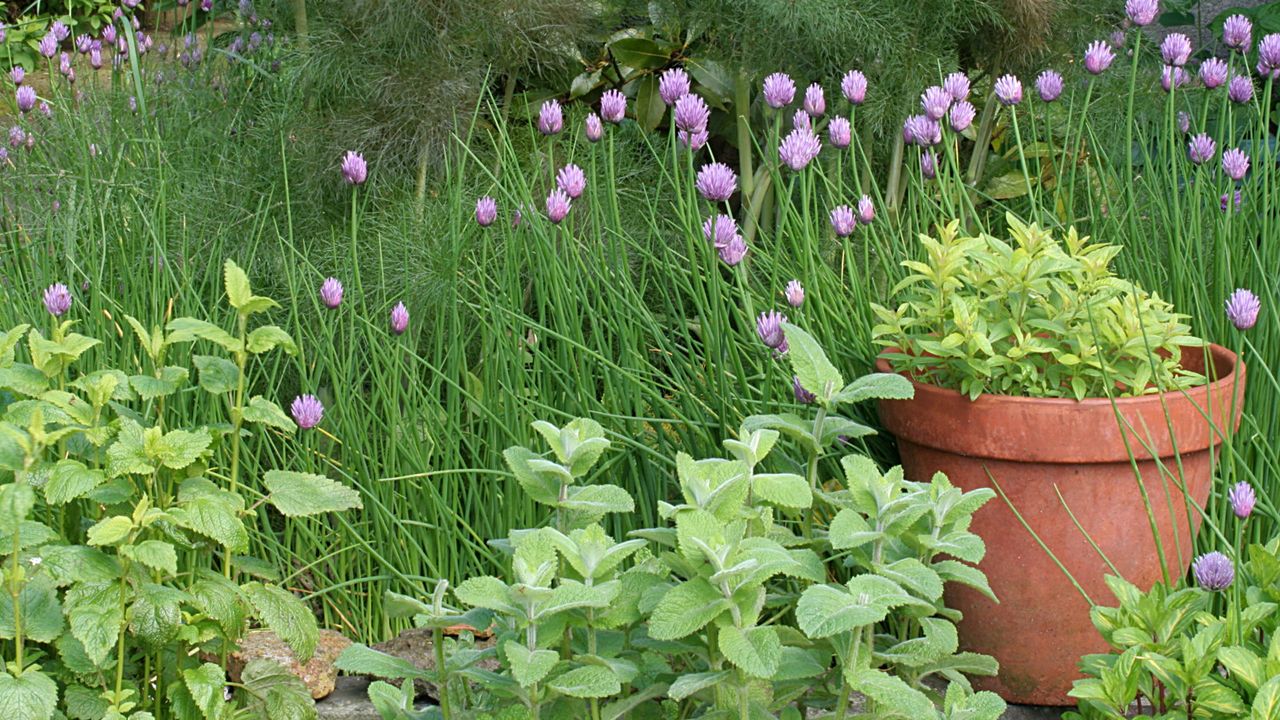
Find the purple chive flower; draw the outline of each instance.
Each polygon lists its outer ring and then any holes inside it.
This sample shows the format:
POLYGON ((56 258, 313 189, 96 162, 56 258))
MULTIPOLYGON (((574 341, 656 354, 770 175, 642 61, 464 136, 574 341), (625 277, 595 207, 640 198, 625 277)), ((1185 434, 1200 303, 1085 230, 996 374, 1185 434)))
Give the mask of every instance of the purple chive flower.
POLYGON ((1228 74, 1228 64, 1219 58, 1214 57, 1208 59, 1201 63, 1199 70, 1199 76, 1202 82, 1207 89, 1215 89, 1226 83, 1228 74))
POLYGON ((92 46, 92 37, 87 34, 80 34, 75 41, 75 46, 77 51, 82 54, 88 53, 92 46))
POLYGON ((1257 502, 1256 492, 1248 482, 1240 481, 1233 486, 1229 492, 1228 499, 1235 515, 1242 520, 1250 516, 1257 502))
MULTIPOLYGON (((344 155, 341 164, 341 171, 344 178, 348 184, 355 185, 361 185, 367 180, 367 164, 362 154, 354 151, 347 151, 344 155)), ((134 100, 131 96, 130 101, 134 100)))
POLYGON ((1231 78, 1228 84, 1228 96, 1231 101, 1238 104, 1248 103, 1252 100, 1254 88, 1252 77, 1245 75, 1236 75, 1231 78))
POLYGON ((551 191, 546 200, 546 213, 549 220, 555 224, 559 224, 568 214, 571 208, 571 199, 567 193, 560 188, 556 188, 551 191))
POLYGON ((725 164, 716 162, 704 165, 698 172, 695 185, 699 193, 706 199, 713 202, 727 201, 736 190, 737 177, 735 172, 725 164))
POLYGON ((802 109, 797 109, 793 116, 793 130, 802 130, 812 132, 812 118, 807 112, 802 109))
POLYGON ((1259 298, 1249 290, 1241 288, 1234 291, 1226 302, 1225 311, 1228 318, 1238 330, 1250 330, 1256 323, 1261 307, 1259 298))
MULTIPOLYGON (((1230 195, 1230 193, 1225 193, 1220 196, 1220 210, 1224 213, 1228 211, 1228 206, 1230 195)), ((1236 190, 1234 193, 1234 211, 1239 212, 1242 202, 1242 195, 1240 190, 1236 190)))
POLYGON ((26 139, 26 133, 21 127, 14 125, 9 130, 8 137, 10 146, 16 148, 22 145, 26 139))
POLYGON ((933 151, 929 150, 921 154, 920 159, 920 165, 922 176, 928 180, 932 180, 936 178, 937 168, 937 162, 933 151))
POLYGON ((695 152, 703 147, 709 139, 709 132, 704 128, 693 132, 687 132, 682 130, 678 132, 678 139, 681 145, 695 152))
POLYGON ((1108 41, 1115 49, 1123 48, 1126 44, 1127 38, 1123 30, 1116 29, 1109 36, 1108 41))
POLYGON ((1063 89, 1063 78, 1057 71, 1050 69, 1046 69, 1040 73, 1036 80, 1036 87, 1038 95, 1043 102, 1049 103, 1053 102, 1060 97, 1063 89))
POLYGON ((578 199, 586 189, 586 179, 583 170, 575 164, 566 164, 557 174, 556 179, 557 187, 572 199, 578 199))
POLYGON ((920 103, 925 114, 930 120, 939 121, 944 117, 952 101, 951 95, 941 86, 930 86, 921 96, 920 103))
POLYGON ((548 136, 558 134, 563 128, 563 113, 560 103, 554 99, 543 102, 540 108, 538 123, 538 129, 541 134, 548 136))
POLYGON ((776 72, 766 77, 763 84, 763 94, 766 102, 771 108, 778 109, 784 107, 793 102, 796 91, 796 85, 790 76, 784 73, 776 72))
POLYGON ((213 0, 201 0, 200 7, 201 11, 208 12, 212 11, 213 4, 213 0))
POLYGON ((805 297, 805 291, 798 279, 792 279, 786 286, 784 290, 784 296, 788 303, 794 308, 799 308, 803 304, 805 297))
POLYGON ((140 4, 141 0, 123 0, 125 6, 130 9, 134 9, 140 4))
POLYGON ((497 214, 497 208, 496 201, 490 196, 485 195, 476 201, 475 214, 476 222, 482 227, 488 227, 496 220, 497 214))
POLYGON ((942 87, 954 101, 960 101, 967 100, 970 90, 970 81, 966 74, 962 72, 952 72, 944 80, 942 87))
POLYGON ((959 100, 953 105, 949 111, 949 121, 950 125, 955 132, 960 133, 964 132, 972 123, 976 115, 976 108, 967 100, 959 100))
POLYGON ((1181 87, 1189 82, 1190 77, 1183 67, 1167 65, 1162 68, 1161 85, 1164 90, 1168 92, 1177 87, 1181 87))
POLYGON ((1193 562, 1192 569, 1197 584, 1205 590, 1214 591, 1224 590, 1230 586, 1234 579, 1234 569, 1231 560, 1221 552, 1213 551, 1202 555, 1193 562))
MULTIPOLYGON (((138 107, 136 97, 132 95, 130 95, 127 100, 127 104, 129 108, 132 113, 136 113, 138 111, 138 107)), ((345 166, 344 169, 344 176, 345 174, 345 166)), ((349 177, 348 179, 349 183, 350 181, 349 177)))
POLYGON ((26 72, 24 67, 20 65, 14 65, 10 72, 10 76, 15 86, 19 86, 23 84, 26 72))
POLYGON ((296 397, 292 403, 290 409, 291 414, 294 420, 300 428, 305 430, 315 428, 323 417, 324 409, 320 400, 313 395, 305 394, 296 397))
POLYGON ((925 115, 915 115, 908 118, 904 127, 904 139, 909 136, 911 143, 922 146, 932 146, 941 142, 941 124, 925 115))
POLYGON ((89 55, 91 68, 100 69, 103 65, 101 49, 96 47, 91 49, 89 55))
POLYGON ((1222 155, 1222 167, 1224 171, 1232 180, 1239 181, 1244 177, 1248 170, 1250 161, 1248 155, 1238 148, 1232 148, 1224 151, 1222 155))
POLYGON ((105 44, 114 45, 117 40, 117 31, 114 25, 109 24, 102 29, 102 39, 105 44))
POLYGON ((816 396, 804 388, 801 384, 798 376, 793 376, 793 393, 796 401, 802 404, 811 404, 816 401, 816 396))
POLYGON ((815 118, 824 114, 826 109, 826 104, 824 91, 821 85, 817 83, 813 83, 806 88, 803 104, 804 111, 815 118))
POLYGON ((38 43, 38 49, 41 55, 47 58, 51 58, 56 54, 58 46, 58 42, 55 36, 51 33, 47 33, 38 43))
POLYGON ((344 288, 341 282, 336 277, 327 277, 323 282, 320 288, 320 296, 323 303, 328 309, 335 309, 340 306, 343 298, 344 288))
POLYGON ((704 236, 708 242, 718 249, 727 246, 732 239, 738 235, 738 225, 733 217, 723 214, 718 214, 705 220, 702 227, 704 236))
POLYGON ((1130 21, 1139 26, 1146 26, 1153 22, 1158 11, 1158 4, 1157 0, 1127 0, 1125 7, 1126 15, 1130 21))
POLYGON ((59 68, 60 73, 65 76, 70 76, 72 73, 71 59, 69 54, 65 52, 60 53, 59 68))
POLYGON ((397 335, 403 334, 407 329, 409 322, 409 313, 403 302, 398 302, 390 314, 390 327, 393 333, 397 335))
POLYGON ((690 93, 691 86, 690 78, 683 68, 672 68, 665 71, 661 76, 659 83, 659 93, 662 100, 669 106, 674 104, 680 98, 690 93))
POLYGON ((66 285, 60 283, 56 283, 47 287, 43 294, 43 300, 46 310, 55 317, 59 317, 65 314, 70 308, 72 304, 72 298, 66 285))
POLYGON ((706 129, 709 118, 710 111, 705 102, 700 95, 690 93, 680 97, 675 101, 674 117, 677 128, 688 133, 694 133, 706 129))
POLYGON ((1190 57, 1192 50, 1190 39, 1185 34, 1174 32, 1166 36, 1160 46, 1161 54, 1165 64, 1180 67, 1186 64, 1190 57))
POLYGON ((997 80, 994 87, 995 93, 1000 102, 1007 106, 1015 105, 1021 102, 1023 89, 1020 80, 1015 76, 1011 74, 1006 74, 997 80))
POLYGON ((1280 79, 1280 34, 1273 33, 1263 37, 1258 46, 1258 54, 1257 71, 1259 75, 1273 79, 1280 79))
POLYGON ((37 99, 35 89, 28 85, 24 85, 17 88, 16 95, 16 100, 18 108, 21 113, 26 113, 32 110, 35 106, 37 99))
POLYGON ((1188 113, 1184 111, 1178 111, 1176 118, 1177 124, 1180 132, 1184 134, 1188 133, 1190 128, 1190 117, 1188 113))
POLYGON ((850 70, 842 77, 841 88, 844 96, 852 105, 859 105, 864 102, 867 91, 867 78, 860 70, 850 70))
POLYGON ((849 119, 835 115, 828 123, 828 133, 830 142, 834 147, 842 149, 847 148, 851 143, 851 135, 852 131, 849 119))
POLYGON ((873 222, 875 215, 875 210, 873 201, 869 196, 864 194, 858 201, 858 220, 860 224, 867 225, 873 222))
POLYGON ((68 26, 59 20, 52 22, 49 32, 55 37, 56 42, 63 42, 70 36, 71 32, 68 26))
POLYGON ((600 114, 605 121, 616 124, 621 122, 625 116, 627 100, 625 96, 619 91, 615 89, 611 89, 602 94, 600 102, 600 114))
POLYGON ((743 261, 748 252, 748 248, 743 237, 736 233, 723 247, 717 248, 718 254, 721 260, 730 267, 735 267, 743 261))
POLYGON ((1200 133, 1192 138, 1188 145, 1188 156, 1192 163, 1198 165, 1203 163, 1212 158, 1216 151, 1216 144, 1212 138, 1206 133, 1200 133))
POLYGON ((39 112, 46 117, 52 117, 53 112, 51 106, 46 102, 42 101, 39 106, 39 112))
POLYGON ((604 130, 600 116, 593 112, 588 115, 584 122, 584 129, 585 135, 588 141, 594 143, 602 139, 604 130))
POLYGON ((762 342, 768 347, 780 354, 787 352, 788 346, 782 325, 788 322, 788 318, 776 311, 770 310, 759 315, 757 319, 757 333, 762 342))
POLYGON ((853 233, 856 223, 854 212, 848 205, 840 205, 833 209, 830 214, 830 222, 835 232, 838 237, 846 237, 853 233))
POLYGON ((1223 41, 1226 46, 1242 53, 1248 52, 1251 42, 1252 23, 1245 15, 1236 14, 1227 18, 1223 27, 1223 41))
POLYGON ((796 129, 787 135, 779 146, 779 156, 781 161, 793 171, 801 171, 813 160, 817 157, 821 149, 820 140, 808 129, 796 129))
POLYGON ((1087 47, 1084 57, 1084 66, 1087 72, 1094 75, 1099 75, 1107 69, 1115 58, 1115 53, 1107 43, 1100 41, 1095 41, 1087 47))

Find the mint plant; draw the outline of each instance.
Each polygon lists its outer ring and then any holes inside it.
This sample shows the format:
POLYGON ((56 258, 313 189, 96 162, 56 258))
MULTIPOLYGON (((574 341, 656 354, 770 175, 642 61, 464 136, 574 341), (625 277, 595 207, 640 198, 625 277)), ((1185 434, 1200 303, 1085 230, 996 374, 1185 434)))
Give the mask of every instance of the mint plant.
POLYGON ((312 610, 286 589, 258 580, 237 582, 236 557, 251 547, 246 516, 265 503, 289 518, 361 507, 358 493, 326 477, 280 470, 266 471, 262 481, 267 494, 249 493, 239 477, 244 442, 255 438, 245 422, 292 433, 297 427, 272 400, 249 395, 246 374, 250 359, 277 349, 295 351, 290 335, 273 324, 248 329, 250 319, 277 306, 272 299, 253 295, 246 274, 230 260, 224 269, 227 296, 238 323, 234 334, 201 319, 177 318, 163 329, 126 317, 151 368, 133 375, 112 367, 82 371, 78 366, 98 341, 73 332, 74 320, 56 322, 49 338, 23 324, 0 337, 0 387, 22 398, 6 406, 0 419, 0 468, 12 481, 0 486, 0 548, 6 593, 0 599, 0 638, 13 640, 14 652, 0 675, 0 716, 36 720, 54 718, 61 701, 68 717, 82 719, 225 718, 284 714, 294 718, 314 714, 309 693, 298 679, 273 662, 249 662, 233 686, 220 665, 201 659, 228 655, 251 621, 273 629, 303 662, 314 653, 318 630, 312 610), (191 368, 177 362, 176 347, 205 340, 231 356, 192 355, 199 390, 225 399, 228 417, 177 428, 165 402, 190 387, 191 368), (235 691, 237 702, 226 702, 227 691, 235 691))

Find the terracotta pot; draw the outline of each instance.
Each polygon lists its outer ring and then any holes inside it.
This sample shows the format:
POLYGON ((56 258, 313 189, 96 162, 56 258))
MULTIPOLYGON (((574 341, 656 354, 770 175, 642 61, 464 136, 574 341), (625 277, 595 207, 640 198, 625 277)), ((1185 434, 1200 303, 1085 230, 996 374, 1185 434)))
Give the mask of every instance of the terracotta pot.
MULTIPOLYGON (((1171 574, 1179 576, 1189 567, 1193 536, 1202 518, 1192 507, 1190 523, 1178 475, 1179 458, 1189 499, 1202 508, 1212 485, 1211 465, 1233 407, 1232 428, 1239 425, 1246 371, 1230 350, 1212 345, 1212 383, 1183 392, 1115 400, 1125 432, 1109 399, 1068 400, 984 395, 973 401, 955 391, 916 382, 913 400, 879 402, 881 422, 897 439, 907 478, 925 480, 941 470, 960 488, 993 487, 988 472, 1021 515, 1096 603, 1115 602, 1103 579, 1110 570, 1073 523, 1062 501, 1124 577, 1145 590, 1162 577, 1159 557, 1125 438, 1129 441, 1154 513, 1171 574)), ((972 527, 986 542, 987 554, 981 565, 1000 604, 966 587, 950 584, 945 600, 965 615, 959 626, 962 649, 992 655, 1000 662, 999 676, 974 682, 1017 704, 1074 705, 1066 693, 1079 676, 1078 662, 1082 655, 1109 651, 1089 619, 1089 605, 999 496, 976 513, 972 527)), ((1204 351, 1195 347, 1183 351, 1183 366, 1203 373, 1204 351)), ((883 356, 876 369, 892 371, 883 356)))

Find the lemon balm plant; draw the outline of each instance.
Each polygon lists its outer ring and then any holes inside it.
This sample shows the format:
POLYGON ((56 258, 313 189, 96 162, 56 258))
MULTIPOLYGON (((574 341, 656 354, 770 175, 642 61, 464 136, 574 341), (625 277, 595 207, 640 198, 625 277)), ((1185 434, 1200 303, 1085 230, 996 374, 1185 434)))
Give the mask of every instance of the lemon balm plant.
POLYGON ((267 492, 249 491, 239 476, 241 455, 263 426, 291 434, 297 426, 273 401, 249 393, 250 360, 274 351, 296 352, 291 336, 273 324, 250 326, 253 319, 277 306, 273 300, 253 294, 245 271, 229 260, 224 267, 225 291, 236 321, 233 332, 195 318, 176 318, 162 328, 127 317, 148 364, 132 375, 120 369, 83 367, 100 341, 75 332, 70 293, 58 284, 44 294, 53 321, 49 336, 28 325, 17 326, 0 337, 0 387, 17 397, 0 415, 0 543, 5 593, 0 596, 0 638, 13 641, 0 680, 0 717, 48 720, 62 707, 70 718, 144 719, 281 715, 300 718, 312 713, 310 694, 299 680, 271 661, 249 661, 234 684, 214 659, 227 657, 251 621, 274 630, 302 660, 313 655, 318 625, 309 607, 285 589, 258 579, 238 578, 239 555, 250 549, 246 517, 266 504, 288 518, 361 507, 359 494, 323 476, 271 469, 261 480, 267 492), (167 406, 185 392, 205 392, 223 399, 227 415, 183 423, 167 406), (222 353, 209 355, 177 353, 193 342, 222 353))

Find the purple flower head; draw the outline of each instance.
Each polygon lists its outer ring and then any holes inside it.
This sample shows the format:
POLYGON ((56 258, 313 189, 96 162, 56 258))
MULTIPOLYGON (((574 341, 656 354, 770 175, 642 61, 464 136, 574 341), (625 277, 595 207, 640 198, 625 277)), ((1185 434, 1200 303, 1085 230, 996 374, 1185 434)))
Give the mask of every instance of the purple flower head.
POLYGON ((367 164, 362 154, 354 151, 347 151, 344 155, 341 164, 341 171, 344 178, 348 184, 355 185, 361 185, 367 180, 367 164))
POLYGON ((1192 50, 1190 39, 1184 34, 1175 32, 1167 35, 1162 42, 1160 47, 1163 60, 1165 64, 1180 67, 1186 64, 1190 57, 1192 50))
POLYGON ((851 135, 852 131, 849 119, 835 115, 828 123, 828 133, 830 142, 834 147, 842 149, 848 147, 851 143, 851 135))
POLYGON ((586 179, 583 170, 575 164, 566 164, 557 174, 556 179, 557 187, 572 199, 578 199, 586 189, 586 179))
POLYGON ((602 139, 604 130, 600 116, 593 112, 588 115, 584 122, 584 130, 585 136, 589 142, 595 143, 602 139))
POLYGON ((867 225, 874 221, 875 214, 875 210, 873 201, 869 196, 864 194, 858 201, 858 220, 860 224, 867 225))
POLYGON ((10 77, 16 87, 22 85, 25 79, 25 68, 20 65, 15 65, 11 68, 10 77))
POLYGON ((678 129, 686 132, 693 133, 706 129, 709 118, 710 111, 702 97, 691 93, 682 96, 676 100, 674 112, 675 122, 678 129))
POLYGON ((77 51, 82 54, 88 53, 92 46, 92 37, 87 34, 80 34, 75 41, 75 46, 77 51))
POLYGON ((1249 518, 1256 504, 1257 500, 1255 491, 1248 482, 1240 481, 1233 486, 1229 492, 1228 499, 1234 513, 1240 519, 1249 518))
POLYGON ((619 91, 615 89, 611 89, 602 94, 600 102, 600 114, 604 120, 613 123, 619 123, 624 119, 626 110, 627 101, 625 96, 619 91))
POLYGON ((1038 95, 1043 102, 1049 103, 1054 101, 1060 97, 1063 89, 1063 78, 1057 71, 1050 69, 1046 69, 1040 73, 1036 80, 1036 87, 1038 95))
POLYGON ((737 175, 728 165, 716 161, 705 165, 698 171, 695 185, 699 193, 706 199, 713 202, 727 201, 736 190, 737 175))
POLYGON ((705 220, 702 227, 705 239, 716 248, 724 248, 738 233, 738 225, 733 217, 723 214, 718 214, 705 220))
POLYGON ((936 157, 931 149, 922 153, 920 157, 920 166, 922 175, 924 179, 931 180, 936 179, 937 167, 936 157))
POLYGON ((1245 75, 1236 75, 1231 78, 1228 84, 1228 96, 1231 101, 1238 104, 1248 103, 1252 100, 1254 88, 1252 77, 1245 75))
POLYGON ((748 247, 743 237, 736 233, 724 246, 717 248, 718 254, 721 260, 730 267, 735 267, 743 261, 748 252, 748 247))
POLYGON ((1190 81, 1190 77, 1183 67, 1167 65, 1162 68, 1161 83, 1162 88, 1167 92, 1171 91, 1173 88, 1180 87, 1186 84, 1190 81))
POLYGON ((797 109, 793 116, 793 130, 803 130, 812 132, 812 119, 810 115, 802 109, 797 109))
POLYGON ((793 376, 793 393, 796 401, 802 404, 811 404, 816 400, 816 396, 804 388, 801 384, 798 376, 793 376))
POLYGON ((1127 0, 1125 7, 1126 15, 1131 22, 1139 26, 1145 26, 1151 24, 1154 20, 1158 11, 1158 4, 1157 0, 1127 0))
POLYGON ((967 100, 958 100, 951 108, 949 112, 949 120, 951 127, 955 132, 960 133, 964 132, 972 123, 976 115, 976 108, 967 100))
POLYGON ((1238 148, 1232 148, 1224 151, 1222 155, 1222 167, 1224 171, 1232 180, 1239 181, 1244 177, 1248 170, 1250 161, 1248 155, 1238 148))
POLYGON ((568 214, 571 208, 571 199, 568 194, 558 187, 550 192, 546 200, 546 213, 549 220, 555 224, 559 224, 568 214))
POLYGON ((765 78, 763 85, 763 93, 766 103, 771 107, 777 109, 787 106, 795 99, 796 85, 790 76, 784 73, 777 72, 769 75, 765 78))
POLYGON ((53 35, 56 41, 60 43, 66 40, 70 36, 71 32, 68 26, 59 20, 55 20, 50 26, 49 33, 53 35))
POLYGON ((563 112, 560 103, 554 99, 545 101, 541 106, 538 121, 538 129, 541 134, 548 136, 558 134, 563 128, 563 112))
POLYGON ((1084 66, 1087 72, 1094 75, 1099 75, 1109 67, 1115 58, 1115 53, 1107 42, 1095 41, 1087 47, 1084 57, 1084 66))
POLYGON ((60 317, 66 313, 70 308, 72 304, 72 298, 66 285, 60 283, 56 283, 47 287, 43 294, 43 300, 46 310, 52 315, 56 317, 60 317))
POLYGON ((1223 27, 1223 42, 1226 46, 1242 53, 1248 52, 1251 44, 1252 23, 1245 15, 1236 14, 1227 18, 1223 27))
POLYGON ((1020 80, 1015 76, 1011 74, 1006 74, 997 80, 994 87, 995 93, 1000 102, 1007 106, 1015 105, 1021 102, 1023 90, 1020 80))
POLYGON ((1190 115, 1184 111, 1179 111, 1176 117, 1177 125, 1181 133, 1185 134, 1189 132, 1190 126, 1190 115))
POLYGON ((307 394, 296 397, 289 408, 294 420, 301 429, 307 430, 316 427, 322 419, 324 412, 323 404, 313 395, 307 394))
POLYGON ((58 47, 58 42, 55 36, 51 32, 44 35, 39 42, 38 47, 40 54, 46 58, 51 58, 56 54, 58 47))
POLYGON ((213 0, 201 0, 200 7, 201 11, 208 12, 212 11, 213 5, 213 0))
POLYGON ((127 104, 129 109, 132 113, 136 113, 138 111, 138 107, 136 97, 132 95, 130 95, 127 100, 127 104))
POLYGON ((1280 79, 1280 34, 1273 33, 1263 37, 1258 46, 1258 54, 1257 71, 1259 75, 1273 79, 1280 79))
POLYGON ((690 78, 683 68, 671 68, 662 73, 659 83, 659 95, 666 105, 673 105, 680 98, 690 93, 691 86, 690 78))
POLYGON ((1202 82, 1207 89, 1215 89, 1226 83, 1228 74, 1228 64, 1219 58, 1214 57, 1208 59, 1201 63, 1199 70, 1199 76, 1202 82))
POLYGON ((403 302, 398 302, 390 314, 390 327, 393 333, 397 335, 403 334, 407 329, 409 322, 409 313, 403 302))
POLYGON ((1193 573, 1197 584, 1205 590, 1214 591, 1224 590, 1230 586, 1234 579, 1234 569, 1231 560, 1221 552, 1213 551, 1202 555, 1195 560, 1192 566, 1193 573))
POLYGON ((91 48, 89 55, 91 68, 100 69, 103 65, 102 54, 100 48, 91 48))
POLYGON ((31 111, 35 106, 37 99, 35 89, 28 85, 24 85, 17 88, 16 95, 16 100, 19 111, 25 113, 31 111))
POLYGON ((39 112, 47 118, 52 117, 53 113, 51 106, 46 102, 42 101, 39 105, 39 112))
POLYGON ((926 117, 938 122, 944 117, 952 101, 950 93, 940 86, 930 86, 921 96, 920 103, 926 117))
POLYGON ((967 99, 970 91, 970 81, 966 74, 962 72, 952 72, 945 78, 942 86, 954 101, 961 101, 967 99))
POLYGON ((904 139, 909 135, 913 144, 926 147, 936 145, 941 142, 941 124, 925 115, 916 115, 908 118, 904 131, 904 139))
POLYGON ((1261 307, 1259 298, 1249 290, 1240 288, 1234 291, 1226 302, 1225 311, 1228 318, 1238 330, 1250 330, 1256 323, 1261 307))
POLYGON ((805 291, 799 280, 793 278, 786 286, 783 294, 789 305, 795 308, 799 308, 803 304, 805 297, 805 291))
POLYGON ((476 203, 475 212, 476 222, 482 227, 488 227, 496 220, 497 214, 497 208, 496 201, 490 196, 486 195, 478 199, 476 203))
POLYGON ((821 149, 820 141, 812 131, 805 129, 795 129, 785 137, 779 147, 779 156, 781 161, 793 171, 801 171, 813 160, 817 157, 821 149))
POLYGON ((789 322, 786 316, 771 310, 760 314, 757 319, 757 333, 762 342, 768 347, 781 354, 787 352, 788 346, 782 324, 789 322))
POLYGON ((141 0, 123 0, 125 6, 130 9, 134 9, 140 4, 141 0))
POLYGON ((867 91, 867 78, 860 70, 850 70, 842 77, 841 87, 843 95, 851 104, 859 105, 864 102, 867 91))
POLYGON ((1126 45, 1127 37, 1124 32, 1124 31, 1117 29, 1110 34, 1108 41, 1114 48, 1118 49, 1122 48, 1126 45))
POLYGON ((840 205, 833 209, 830 214, 830 222, 835 232, 838 237, 846 237, 853 233, 856 223, 854 211, 848 205, 840 205))
MULTIPOLYGON (((1228 211, 1230 193, 1225 193, 1220 196, 1220 210, 1224 213, 1228 211)), ((1234 193, 1234 211, 1239 212, 1242 202, 1242 195, 1240 190, 1236 190, 1234 193)))
POLYGON ((22 145, 26 139, 26 133, 21 127, 16 125, 9 128, 8 137, 10 146, 16 148, 22 145))
POLYGON ((116 27, 112 24, 109 24, 102 28, 102 39, 105 44, 110 45, 114 45, 118 38, 116 27))
POLYGON ((678 139, 681 145, 695 152, 703 147, 709 139, 709 132, 704 128, 691 133, 682 130, 678 132, 678 139))
POLYGON ((813 83, 806 88, 803 106, 805 112, 814 117, 820 116, 824 114, 826 109, 826 104, 824 91, 821 85, 817 83, 813 83))
POLYGON ((336 277, 328 277, 323 282, 320 288, 320 296, 323 303, 328 309, 335 309, 340 306, 343 298, 344 288, 341 282, 336 277))
POLYGON ((1213 157, 1216 151, 1216 144, 1212 138, 1206 133, 1201 133, 1194 136, 1188 144, 1188 156, 1192 163, 1198 165, 1207 161, 1213 157))
POLYGON ((71 58, 69 54, 65 52, 60 54, 59 69, 60 73, 65 76, 70 76, 72 73, 71 58))

